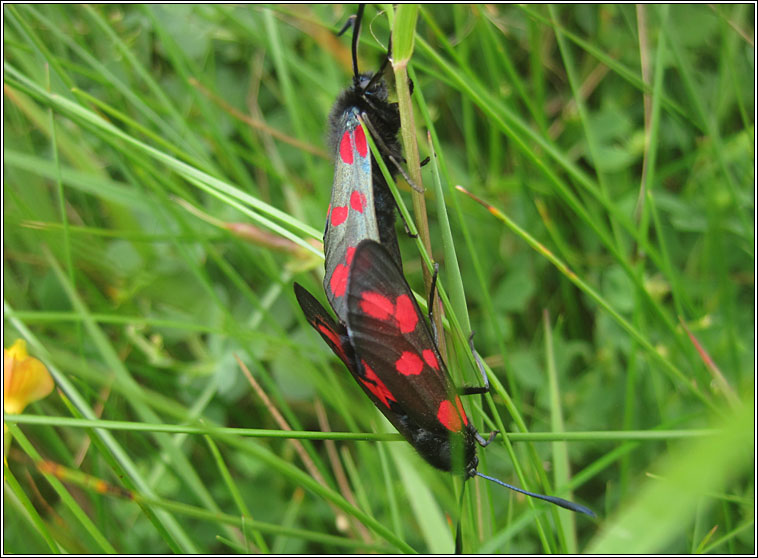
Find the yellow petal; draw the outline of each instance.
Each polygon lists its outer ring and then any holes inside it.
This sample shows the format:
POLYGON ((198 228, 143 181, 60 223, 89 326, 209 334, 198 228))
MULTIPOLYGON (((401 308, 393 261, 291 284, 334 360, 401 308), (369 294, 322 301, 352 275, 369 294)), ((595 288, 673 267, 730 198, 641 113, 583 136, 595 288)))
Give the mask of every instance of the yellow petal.
POLYGON ((26 343, 24 339, 18 338, 14 343, 9 349, 4 349, 4 353, 6 357, 10 355, 14 357, 19 360, 22 360, 28 356, 26 347, 26 343))
POLYGON ((41 361, 28 355, 26 351, 26 342, 22 339, 18 339, 11 348, 4 350, 4 412, 11 414, 19 414, 30 403, 38 400, 50 394, 54 387, 53 379, 41 361))

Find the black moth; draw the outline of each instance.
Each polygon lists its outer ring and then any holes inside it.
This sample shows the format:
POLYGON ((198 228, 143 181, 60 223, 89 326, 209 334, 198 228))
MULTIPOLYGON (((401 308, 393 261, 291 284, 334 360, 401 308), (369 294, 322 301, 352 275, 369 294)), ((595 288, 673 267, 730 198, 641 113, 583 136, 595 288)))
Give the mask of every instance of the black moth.
POLYGON ((487 441, 474 428, 463 409, 459 396, 487 392, 490 386, 455 389, 440 355, 432 333, 401 271, 384 246, 374 240, 364 240, 357 246, 350 266, 347 293, 348 314, 345 325, 335 323, 324 308, 304 289, 296 283, 295 293, 307 319, 344 363, 363 390, 377 407, 428 463, 442 470, 454 472, 462 469, 465 478, 480 476, 526 495, 547 501, 570 510, 594 516, 593 512, 585 507, 560 498, 533 493, 479 473, 475 445, 487 446, 494 437, 494 432, 487 441), (461 452, 460 468, 455 466, 456 450, 461 452))

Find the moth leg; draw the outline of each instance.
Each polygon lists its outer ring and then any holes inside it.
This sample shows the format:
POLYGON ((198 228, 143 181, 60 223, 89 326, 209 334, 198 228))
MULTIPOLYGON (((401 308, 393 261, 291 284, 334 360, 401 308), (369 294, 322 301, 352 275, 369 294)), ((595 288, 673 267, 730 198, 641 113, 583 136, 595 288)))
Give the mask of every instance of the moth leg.
MULTIPOLYGON (((469 337, 469 345, 480 372, 482 376, 483 386, 463 386, 457 389, 458 395, 471 395, 484 394, 490 392, 490 386, 484 366, 479 355, 474 346, 473 339, 475 332, 472 331, 469 337)), ((439 337, 433 317, 433 308, 439 268, 439 264, 435 261, 428 303, 428 316, 434 335, 435 344, 439 345, 439 337)))
MULTIPOLYGON (((361 118, 366 125, 368 127, 373 139, 377 142, 378 148, 386 154, 389 159, 401 173, 405 179, 414 189, 420 193, 424 191, 418 187, 403 169, 382 139, 374 127, 366 112, 362 113, 361 118)), ((418 238, 417 234, 411 233, 410 228, 407 221, 401 212, 397 210, 403 222, 405 229, 407 235, 412 238, 418 238)))
MULTIPOLYGON (((471 395, 484 394, 490 392, 490 385, 484 368, 479 355, 474 347, 473 342, 474 331, 469 337, 469 344, 482 376, 484 385, 482 386, 462 386, 456 391, 460 395, 471 395)), ((428 317, 433 331, 435 344, 439 347, 439 337, 435 322, 433 318, 433 311, 439 268, 439 264, 435 261, 428 303, 428 317)))
POLYGON ((402 167, 398 160, 384 142, 371 122, 367 114, 365 112, 361 114, 361 118, 368 128, 374 140, 380 149, 386 156, 412 188, 419 193, 424 193, 424 189, 415 184, 406 171, 402 167))
POLYGON ((405 171, 400 164, 393 155, 389 155, 389 158, 399 171, 408 184, 417 192, 424 195, 425 190, 421 187, 416 184, 405 171))
POLYGON ((472 395, 484 394, 489 392, 489 387, 477 386, 463 386, 457 389, 458 394, 463 396, 472 395))
MULTIPOLYGON (((483 386, 464 386, 458 389, 459 395, 482 395, 490 392, 490 385, 483 364, 479 355, 474 346, 473 342, 474 332, 472 331, 469 337, 469 344, 473 355, 476 361, 478 367, 482 375, 483 386)), ((485 447, 491 443, 500 431, 495 430, 490 433, 489 437, 485 440, 477 430, 473 429, 474 438, 481 447, 485 447)))
MULTIPOLYGON (((424 167, 428 164, 429 164, 431 160, 430 156, 428 156, 424 158, 424 159, 420 161, 419 165, 420 167, 424 167)), ((404 156, 400 158, 400 163, 407 163, 407 161, 404 156)), ((397 103, 393 103, 393 106, 397 106, 397 103)))
POLYGON ((500 432, 496 430, 491 432, 487 440, 485 440, 478 431, 474 430, 474 437, 477 442, 481 447, 485 447, 491 443, 497 435, 500 432))
POLYGON ((480 356, 476 350, 473 342, 474 332, 472 331, 469 337, 469 345, 482 377, 483 386, 461 386, 458 390, 459 395, 471 395, 484 394, 490 392, 490 384, 483 364, 480 356))

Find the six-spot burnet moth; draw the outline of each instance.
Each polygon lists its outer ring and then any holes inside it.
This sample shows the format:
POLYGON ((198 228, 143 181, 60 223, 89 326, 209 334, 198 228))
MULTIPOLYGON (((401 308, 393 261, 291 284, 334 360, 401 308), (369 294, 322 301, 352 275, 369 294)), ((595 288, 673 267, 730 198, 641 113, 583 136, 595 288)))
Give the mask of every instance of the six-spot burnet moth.
POLYGON ((340 320, 344 322, 347 308, 345 298, 350 260, 357 244, 364 239, 373 239, 385 245, 398 265, 402 266, 395 228, 395 200, 370 150, 361 121, 368 125, 393 176, 398 168, 389 161, 402 159, 397 135, 400 128, 400 119, 397 103, 389 103, 387 87, 382 76, 388 57, 376 73, 358 73, 357 46, 364 6, 360 5, 353 22, 352 61, 353 59, 353 84, 339 96, 329 115, 329 129, 330 147, 335 159, 335 172, 324 235, 325 267, 324 288, 329 302, 340 320))
POLYGON ((309 322, 321 335, 346 365, 351 373, 377 407, 428 463, 444 471, 458 471, 455 451, 461 451, 460 467, 465 479, 479 476, 526 495, 547 501, 567 509, 593 516, 593 512, 585 507, 560 498, 530 492, 477 472, 476 444, 487 446, 495 435, 485 440, 472 425, 464 410, 459 396, 487 392, 490 386, 455 389, 450 378, 431 331, 401 271, 383 245, 371 240, 364 240, 357 246, 351 262, 347 290, 348 313, 345 326, 335 323, 320 304, 299 285, 295 285, 296 294, 309 322))
POLYGON ((532 493, 479 473, 476 444, 487 446, 495 433, 486 441, 473 427, 463 409, 459 396, 487 392, 489 385, 455 391, 431 332, 403 276, 394 225, 395 202, 370 152, 360 120, 369 121, 372 134, 384 150, 383 157, 398 159, 400 151, 396 136, 400 125, 397 105, 387 101, 387 89, 381 77, 383 69, 375 74, 358 74, 356 53, 358 32, 363 9, 361 5, 355 19, 353 43, 354 84, 339 97, 330 115, 331 141, 335 156, 335 175, 324 238, 326 261, 325 292, 338 317, 336 322, 310 293, 295 282, 296 297, 308 320, 342 361, 367 395, 394 426, 431 465, 446 471, 462 471, 465 478, 480 476, 526 495, 545 500, 570 510, 593 515, 589 509, 559 498, 532 493))

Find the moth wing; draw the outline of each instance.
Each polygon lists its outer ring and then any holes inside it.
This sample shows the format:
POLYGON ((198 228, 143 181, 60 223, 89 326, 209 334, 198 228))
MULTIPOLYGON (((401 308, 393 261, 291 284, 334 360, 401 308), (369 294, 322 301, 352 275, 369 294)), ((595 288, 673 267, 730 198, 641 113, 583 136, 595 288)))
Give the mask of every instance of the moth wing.
POLYGON ((383 384, 412 422, 428 430, 460 431, 469 422, 453 387, 431 331, 404 277, 385 247, 371 240, 365 240, 358 245, 353 257, 348 284, 347 299, 348 308, 347 319, 348 334, 355 350, 358 367, 371 370, 383 384))
POLYGON ((315 299, 311 293, 299 284, 294 282, 294 290, 299 304, 304 313, 309 324, 317 331, 332 350, 343 362, 352 373, 357 373, 354 351, 344 326, 335 322, 324 307, 315 299))
POLYGON ((340 122, 342 131, 335 156, 335 171, 331 200, 324 233, 325 267, 324 288, 329 302, 340 321, 345 322, 347 314, 346 292, 350 262, 356 246, 361 240, 368 239, 380 240, 375 207, 374 192, 372 184, 371 156, 365 134, 358 119, 358 109, 354 107, 345 112, 340 122))
POLYGON ((404 413, 397 402, 378 377, 369 370, 358 364, 355 351, 344 325, 335 322, 324 307, 304 288, 296 282, 294 288, 297 299, 309 323, 322 337, 332 350, 342 361, 363 390, 379 409, 386 414, 391 422, 401 429, 403 424, 397 422, 398 417, 404 413))

